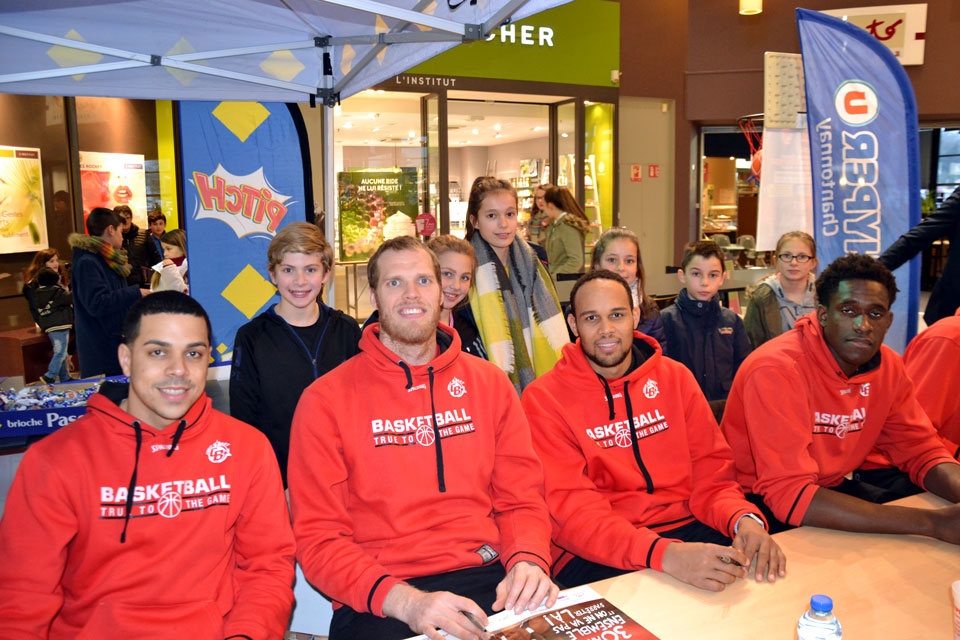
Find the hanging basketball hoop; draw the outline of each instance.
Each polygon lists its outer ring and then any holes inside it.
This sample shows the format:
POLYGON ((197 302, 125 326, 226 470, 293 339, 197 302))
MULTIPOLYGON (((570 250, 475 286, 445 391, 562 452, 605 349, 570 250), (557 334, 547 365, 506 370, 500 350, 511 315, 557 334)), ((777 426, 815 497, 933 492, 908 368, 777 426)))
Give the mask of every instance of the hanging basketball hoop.
POLYGON ((753 180, 759 183, 761 178, 762 158, 762 140, 763 114, 758 114, 750 115, 739 118, 737 122, 748 143, 751 156, 751 174, 749 180, 753 180))

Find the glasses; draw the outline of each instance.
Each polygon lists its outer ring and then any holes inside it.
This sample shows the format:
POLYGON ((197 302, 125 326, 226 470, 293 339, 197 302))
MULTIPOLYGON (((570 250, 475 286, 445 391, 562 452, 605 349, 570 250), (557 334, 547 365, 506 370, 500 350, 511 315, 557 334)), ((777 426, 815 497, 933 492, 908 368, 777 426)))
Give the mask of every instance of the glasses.
POLYGON ((789 263, 795 260, 800 264, 805 264, 815 257, 804 254, 799 254, 795 255, 790 253, 782 253, 777 256, 778 260, 785 263, 789 263))

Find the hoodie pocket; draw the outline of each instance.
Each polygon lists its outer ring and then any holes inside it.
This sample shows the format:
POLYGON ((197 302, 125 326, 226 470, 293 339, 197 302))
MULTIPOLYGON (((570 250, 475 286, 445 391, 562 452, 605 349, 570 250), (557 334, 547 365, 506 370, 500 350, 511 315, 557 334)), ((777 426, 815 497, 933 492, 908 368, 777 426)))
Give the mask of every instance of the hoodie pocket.
POLYGON ((219 640, 223 638, 223 617, 213 601, 207 601, 178 603, 166 605, 137 604, 112 601, 102 601, 96 605, 90 618, 77 636, 77 640, 101 640, 109 638, 136 638, 140 640, 159 639, 219 640))

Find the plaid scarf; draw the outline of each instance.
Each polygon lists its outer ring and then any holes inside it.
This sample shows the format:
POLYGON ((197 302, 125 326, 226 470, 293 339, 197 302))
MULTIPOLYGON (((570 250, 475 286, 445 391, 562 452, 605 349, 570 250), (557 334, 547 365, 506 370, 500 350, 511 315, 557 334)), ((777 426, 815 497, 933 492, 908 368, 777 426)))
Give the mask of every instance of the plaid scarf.
POLYGON ((128 276, 131 270, 126 251, 116 248, 101 238, 74 233, 68 237, 69 246, 100 255, 114 272, 124 278, 128 276))
POLYGON ((502 263, 492 248, 478 233, 470 240, 478 258, 478 267, 470 298, 470 304, 489 359, 506 372, 519 393, 538 376, 550 370, 559 359, 562 347, 570 341, 556 293, 548 274, 532 249, 523 239, 515 238, 509 249, 509 268, 502 263))

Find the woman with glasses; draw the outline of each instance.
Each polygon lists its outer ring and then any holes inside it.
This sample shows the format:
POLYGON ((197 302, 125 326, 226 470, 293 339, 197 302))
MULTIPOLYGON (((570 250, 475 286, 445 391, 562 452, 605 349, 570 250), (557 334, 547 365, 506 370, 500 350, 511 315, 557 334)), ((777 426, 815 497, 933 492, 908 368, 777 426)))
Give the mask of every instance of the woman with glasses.
POLYGON ((814 282, 815 278, 814 271, 817 265, 815 240, 808 233, 801 231, 792 231, 781 235, 776 248, 777 270, 758 284, 751 294, 744 319, 746 330, 754 349, 763 343, 793 328, 797 319, 816 309, 814 282))

